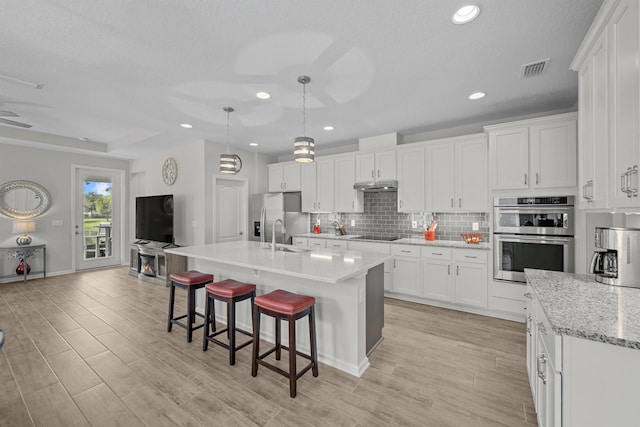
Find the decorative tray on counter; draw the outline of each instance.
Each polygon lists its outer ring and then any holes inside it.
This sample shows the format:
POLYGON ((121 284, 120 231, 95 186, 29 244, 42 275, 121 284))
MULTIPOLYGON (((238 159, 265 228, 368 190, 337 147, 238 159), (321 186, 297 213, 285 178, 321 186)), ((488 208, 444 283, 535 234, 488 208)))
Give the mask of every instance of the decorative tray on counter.
POLYGON ((484 236, 480 233, 461 233, 461 236, 466 243, 471 244, 477 244, 481 242, 484 236))

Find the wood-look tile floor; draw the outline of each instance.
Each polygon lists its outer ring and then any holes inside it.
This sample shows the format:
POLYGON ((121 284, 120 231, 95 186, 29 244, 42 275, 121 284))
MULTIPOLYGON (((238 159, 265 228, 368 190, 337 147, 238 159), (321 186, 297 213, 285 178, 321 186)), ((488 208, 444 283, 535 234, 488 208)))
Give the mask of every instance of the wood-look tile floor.
MULTIPOLYGON (((525 369, 525 328, 523 324, 390 299, 385 300, 384 340, 370 357, 371 366, 360 379, 321 364, 319 378, 306 374, 299 381, 297 398, 289 398, 287 380, 263 367, 256 378, 250 376, 250 347, 238 352, 236 366, 228 366, 228 352, 212 344, 207 352, 201 350, 202 329, 195 332, 193 343, 186 343, 186 331, 175 326, 172 333, 165 332, 169 289, 130 277, 127 268, 115 268, 0 285, 0 328, 5 330, 6 342, 0 353, 0 426, 9 426, 303 426, 536 426, 535 415, 525 369)), ((177 292, 176 307, 186 307, 184 293, 177 292)))

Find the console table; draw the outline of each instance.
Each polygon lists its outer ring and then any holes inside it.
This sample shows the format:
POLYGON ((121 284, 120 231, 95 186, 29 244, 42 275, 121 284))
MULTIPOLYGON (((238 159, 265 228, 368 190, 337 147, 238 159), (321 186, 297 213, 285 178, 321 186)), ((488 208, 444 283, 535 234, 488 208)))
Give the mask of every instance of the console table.
POLYGON ((29 245, 20 246, 11 240, 0 243, 0 282, 10 278, 15 278, 21 276, 15 271, 22 260, 24 264, 23 280, 26 281, 29 276, 42 275, 46 277, 46 243, 33 243, 29 245), (31 272, 28 272, 27 264, 31 266, 31 272), (9 261, 14 259, 14 262, 9 261))

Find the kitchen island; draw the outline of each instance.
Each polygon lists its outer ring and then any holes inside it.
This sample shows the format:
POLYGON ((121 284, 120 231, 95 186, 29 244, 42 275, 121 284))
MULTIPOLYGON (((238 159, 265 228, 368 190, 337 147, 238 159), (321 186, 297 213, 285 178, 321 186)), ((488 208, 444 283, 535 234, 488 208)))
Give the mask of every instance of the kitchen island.
MULTIPOLYGON (((368 355, 382 338, 381 332, 384 322, 383 281, 383 262, 390 259, 390 255, 365 252, 322 249, 305 250, 288 247, 279 248, 295 250, 297 252, 273 251, 260 242, 243 241, 167 249, 166 252, 187 257, 189 269, 214 274, 214 280, 218 281, 230 278, 257 285, 257 295, 280 289, 316 297, 316 327, 318 355, 319 361, 356 376, 361 376, 369 365, 368 355)), ((239 304, 237 308, 236 321, 239 327, 251 329, 251 313, 249 304, 239 304)), ((305 322, 301 322, 297 330, 297 344, 302 351, 309 351, 308 329, 305 322)), ((261 336, 273 342, 274 334, 274 322, 263 322, 261 336)), ((199 312, 204 312, 204 291, 197 295, 196 305, 199 312)), ((227 311, 221 306, 215 310, 219 318, 227 311)), ((286 328, 282 328, 283 342, 287 341, 286 328)))
POLYGON ((568 427, 637 426, 640 419, 640 406, 636 403, 640 392, 640 326, 640 289, 612 286, 596 282, 594 276, 529 269, 525 269, 527 283, 527 367, 540 427, 551 425, 568 427))

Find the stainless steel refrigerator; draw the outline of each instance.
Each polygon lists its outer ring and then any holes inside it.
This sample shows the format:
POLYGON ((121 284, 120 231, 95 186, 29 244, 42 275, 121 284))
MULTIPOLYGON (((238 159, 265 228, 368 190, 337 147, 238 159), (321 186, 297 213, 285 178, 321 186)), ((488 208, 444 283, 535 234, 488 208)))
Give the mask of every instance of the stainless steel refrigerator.
POLYGON ((294 192, 292 193, 271 193, 257 194, 252 196, 251 205, 251 220, 252 230, 250 234, 250 240, 272 242, 272 235, 273 225, 276 219, 281 219, 284 223, 285 230, 283 235, 282 225, 278 224, 276 228, 276 242, 281 243, 292 244, 292 235, 309 233, 310 225, 309 213, 301 213, 301 192, 294 192))

